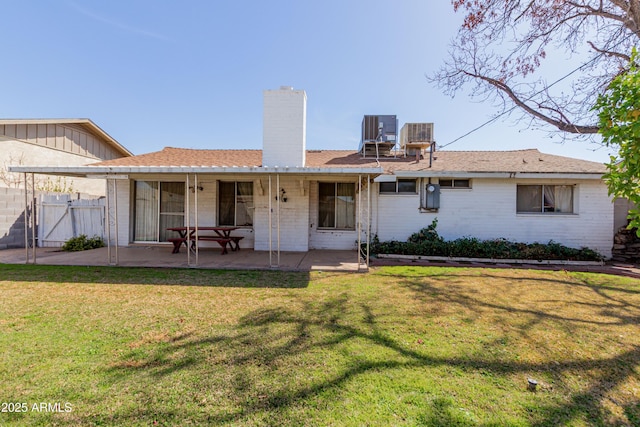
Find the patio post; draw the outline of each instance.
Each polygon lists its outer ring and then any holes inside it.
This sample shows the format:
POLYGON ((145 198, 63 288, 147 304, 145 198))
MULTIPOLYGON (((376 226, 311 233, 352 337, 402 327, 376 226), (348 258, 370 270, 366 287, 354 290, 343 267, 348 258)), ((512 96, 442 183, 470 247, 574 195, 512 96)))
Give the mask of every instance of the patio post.
POLYGON ((116 179, 112 179, 113 187, 114 206, 115 228, 115 265, 119 265, 119 256, 118 251, 119 241, 118 208, 118 200, 117 183, 116 179))
POLYGON ((33 263, 36 263, 37 244, 36 239, 36 227, 37 223, 36 218, 36 209, 35 186, 35 177, 34 173, 31 173, 31 204, 32 202, 31 216, 32 228, 31 226, 32 238, 32 247, 33 263))
POLYGON ((358 270, 360 270, 361 260, 362 260, 361 247, 362 218, 362 205, 361 201, 362 197, 361 198, 362 190, 362 176, 358 174, 358 197, 357 201, 358 205, 358 221, 357 244, 357 260, 358 270))
POLYGON ((272 198, 272 177, 270 173, 268 182, 269 186, 268 197, 269 202, 268 203, 268 219, 269 227, 268 225, 269 235, 269 263, 270 267, 273 267, 272 256, 272 198))
POLYGON ((191 251, 189 238, 190 234, 190 208, 189 204, 190 200, 189 195, 190 188, 189 187, 189 174, 187 173, 185 177, 185 214, 186 216, 185 221, 187 242, 187 266, 190 267, 192 266, 190 253, 191 251))
POLYGON ((280 177, 277 173, 276 178, 277 184, 276 184, 277 204, 277 265, 279 268, 280 262, 280 204, 281 200, 280 185, 280 177))
POLYGON ((197 244, 198 238, 198 191, 199 193, 198 186, 198 175, 194 173, 194 211, 195 209, 194 216, 194 224, 195 230, 196 246, 195 255, 196 259, 195 264, 197 266, 199 262, 199 245, 197 244))
POLYGON ((31 257, 32 259, 33 264, 36 264, 36 247, 37 245, 35 235, 36 237, 35 230, 36 223, 35 216, 35 180, 33 172, 30 174, 31 182, 31 188, 29 188, 29 176, 25 171, 24 175, 25 193, 24 230, 25 244, 25 263, 29 265, 31 257), (28 230, 31 222, 32 233, 31 240, 31 256, 29 250, 29 237, 28 230), (28 210, 30 206, 32 210, 28 210), (32 197, 29 197, 30 193, 32 197))
POLYGON ((27 178, 27 174, 25 171, 24 176, 24 186, 25 184, 24 193, 24 200, 25 204, 24 217, 24 234, 25 256, 25 264, 29 264, 29 256, 28 233, 28 224, 27 220, 28 206, 28 197, 27 178))
POLYGON ((105 181, 106 205, 105 208, 106 209, 105 216, 105 223, 107 238, 107 250, 108 264, 111 265, 112 255, 111 256, 112 251, 111 238, 111 229, 110 214, 111 210, 110 193, 110 180, 107 178, 105 181))
POLYGON ((367 207, 368 205, 367 213, 368 217, 367 218, 367 231, 366 235, 367 239, 366 252, 366 265, 369 269, 370 257, 370 245, 371 237, 370 239, 371 225, 371 208, 372 210, 371 201, 371 184, 370 173, 367 176, 367 207))
POLYGON ((107 247, 108 265, 118 265, 119 261, 118 252, 118 223, 117 200, 117 181, 114 175, 110 178, 106 177, 106 211, 105 218, 107 230, 107 247), (111 227, 112 223, 111 219, 112 215, 111 200, 113 196, 113 223, 115 231, 113 250, 112 251, 111 238, 112 238, 111 231, 111 227))

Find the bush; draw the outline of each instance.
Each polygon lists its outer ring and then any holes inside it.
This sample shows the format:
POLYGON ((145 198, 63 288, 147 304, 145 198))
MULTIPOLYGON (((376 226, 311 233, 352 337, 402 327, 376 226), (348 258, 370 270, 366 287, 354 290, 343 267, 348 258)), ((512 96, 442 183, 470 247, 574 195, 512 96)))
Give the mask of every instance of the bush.
POLYGON ((576 249, 567 247, 553 241, 546 244, 538 243, 531 244, 512 242, 505 239, 481 240, 474 237, 465 237, 450 241, 445 241, 437 232, 437 219, 434 219, 431 225, 410 236, 406 242, 392 241, 380 242, 377 236, 373 236, 370 245, 370 253, 374 255, 379 254, 391 254, 480 258, 503 259, 554 260, 601 261, 605 259, 594 250, 587 248, 576 249))
POLYGON ((93 238, 87 238, 87 236, 83 234, 68 240, 63 244, 62 249, 66 251, 80 251, 104 247, 104 242, 102 238, 98 236, 94 236, 93 238))

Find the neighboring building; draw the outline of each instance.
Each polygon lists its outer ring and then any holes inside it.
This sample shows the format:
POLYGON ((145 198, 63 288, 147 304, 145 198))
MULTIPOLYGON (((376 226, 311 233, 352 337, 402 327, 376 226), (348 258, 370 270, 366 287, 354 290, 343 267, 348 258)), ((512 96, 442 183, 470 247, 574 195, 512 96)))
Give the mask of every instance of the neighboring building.
MULTIPOLYGON (((6 167, 13 165, 65 166, 80 166, 107 160, 131 156, 131 152, 121 145, 89 119, 0 119, 0 187, 15 188, 24 188, 24 179, 21 174, 8 172, 6 167)), ((59 189, 98 195, 105 195, 105 185, 103 180, 39 175, 36 180, 36 189, 59 189)))
POLYGON ((424 142, 403 138, 402 152, 393 151, 396 129, 395 116, 367 116, 363 122, 363 140, 360 151, 306 150, 306 93, 286 88, 265 92, 263 150, 203 150, 168 148, 153 153, 106 161, 87 166, 58 168, 16 167, 15 171, 108 177, 111 212, 119 227, 112 244, 161 243, 174 236, 166 228, 177 226, 233 225, 244 238, 242 246, 261 250, 306 251, 310 249, 356 249, 358 241, 375 234, 382 240, 403 240, 438 218, 438 231, 446 240, 469 235, 484 239, 501 238, 525 242, 547 242, 551 240, 573 247, 588 246, 609 258, 612 246, 613 206, 601 177, 605 170, 602 164, 541 153, 535 150, 476 152, 432 151, 432 125, 424 142))
MULTIPOLYGON (((24 246, 25 238, 24 216, 25 212, 25 174, 7 171, 9 165, 35 165, 53 167, 81 166, 97 162, 131 156, 131 153, 89 119, 0 119, 0 248, 24 246)), ((28 184, 38 192, 77 193, 96 196, 105 196, 105 179, 88 179, 83 177, 39 174, 28 184)))

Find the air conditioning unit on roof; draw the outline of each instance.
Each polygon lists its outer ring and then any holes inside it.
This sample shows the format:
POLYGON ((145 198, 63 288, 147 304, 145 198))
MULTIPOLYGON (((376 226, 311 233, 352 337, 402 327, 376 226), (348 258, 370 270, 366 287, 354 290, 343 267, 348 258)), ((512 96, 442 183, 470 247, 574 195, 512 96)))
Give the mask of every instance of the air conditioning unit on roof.
POLYGON ((362 122, 362 132, 359 150, 365 157, 372 156, 377 158, 381 156, 387 156, 391 155, 391 151, 395 148, 397 139, 397 117, 394 115, 365 115, 362 122))
POLYGON ((406 123, 402 128, 400 134, 400 149, 406 149, 416 148, 420 149, 428 147, 434 142, 434 123, 406 123))

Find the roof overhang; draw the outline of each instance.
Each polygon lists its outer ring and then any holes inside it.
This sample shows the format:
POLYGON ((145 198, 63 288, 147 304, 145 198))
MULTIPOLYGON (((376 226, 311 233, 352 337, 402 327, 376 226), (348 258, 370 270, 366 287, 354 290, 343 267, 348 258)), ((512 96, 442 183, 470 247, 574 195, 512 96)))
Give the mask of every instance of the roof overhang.
POLYGON ((20 166, 8 166, 9 172, 29 173, 105 179, 112 175, 147 174, 227 174, 231 173, 240 174, 344 174, 356 175, 365 174, 376 175, 384 173, 382 168, 328 168, 306 167, 273 167, 201 166, 196 167, 186 166, 153 166, 149 167, 135 166, 120 166, 116 167, 86 166, 69 167, 55 166, 20 166))

